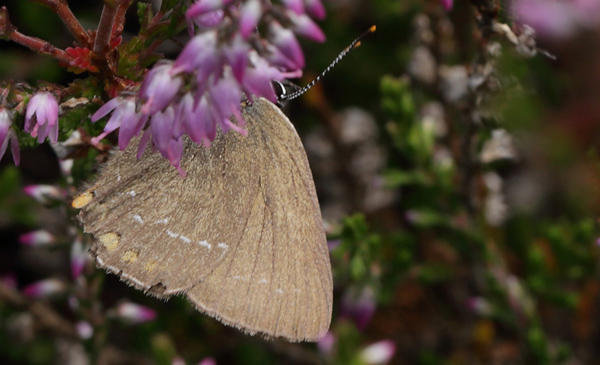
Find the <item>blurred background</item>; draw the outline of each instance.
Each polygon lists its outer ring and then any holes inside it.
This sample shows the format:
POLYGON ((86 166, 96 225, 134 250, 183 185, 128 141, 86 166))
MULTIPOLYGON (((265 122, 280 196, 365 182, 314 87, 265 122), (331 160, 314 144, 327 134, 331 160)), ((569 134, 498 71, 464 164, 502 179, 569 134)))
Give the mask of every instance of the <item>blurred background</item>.
MULTIPOLYGON (((0 162, 0 362, 4 364, 265 364, 270 363, 401 364, 600 364, 600 279, 599 275, 600 111, 600 6, 592 0, 517 1, 457 0, 449 11, 437 0, 324 0, 328 18, 319 23, 328 39, 322 44, 303 42, 307 65, 301 86, 311 81, 357 36, 374 24, 378 29, 309 92, 284 110, 298 129, 307 150, 327 228, 335 284, 333 317, 330 332, 319 344, 292 344, 247 336, 195 311, 182 297, 166 302, 151 298, 95 268, 87 258, 83 278, 72 279, 73 258, 82 256, 89 237, 74 245, 74 213, 65 203, 84 179, 68 180, 49 145, 21 149, 21 165, 15 168, 9 151, 0 162), (44 184, 57 199, 41 202, 26 194, 26 186, 44 184)), ((35 86, 40 79, 65 85, 79 76, 67 73, 57 61, 2 40, 0 56, 0 80, 23 80, 35 86)), ((4 1, 12 21, 23 33, 44 39, 63 49, 74 42, 54 12, 28 1, 4 1)), ((95 29, 102 9, 101 1, 68 1, 86 29, 95 29)), ((135 5, 128 15, 126 34, 137 33, 135 5)), ((176 54, 178 47, 164 49, 165 54, 176 54)))

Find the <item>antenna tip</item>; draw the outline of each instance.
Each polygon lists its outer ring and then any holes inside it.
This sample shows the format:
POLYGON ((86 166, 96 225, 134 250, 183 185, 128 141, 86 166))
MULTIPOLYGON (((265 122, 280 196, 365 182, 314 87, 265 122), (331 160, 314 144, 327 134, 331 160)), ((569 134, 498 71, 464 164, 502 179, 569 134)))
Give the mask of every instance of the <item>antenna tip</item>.
POLYGON ((376 31, 376 25, 374 25, 370 27, 368 31, 372 33, 376 31))

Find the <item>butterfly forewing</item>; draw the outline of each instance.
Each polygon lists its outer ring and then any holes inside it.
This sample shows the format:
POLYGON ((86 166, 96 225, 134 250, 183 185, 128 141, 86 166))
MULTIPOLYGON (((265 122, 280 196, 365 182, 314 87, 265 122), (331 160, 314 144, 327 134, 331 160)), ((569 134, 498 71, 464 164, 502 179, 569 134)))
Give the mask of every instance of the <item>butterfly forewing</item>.
POLYGON ((291 341, 316 340, 329 328, 332 304, 332 280, 327 247, 318 203, 310 170, 303 147, 292 125, 277 107, 263 98, 242 109, 249 135, 245 137, 234 132, 219 134, 209 149, 201 147, 186 139, 181 166, 188 174, 183 179, 165 158, 147 151, 139 162, 135 157, 136 145, 111 157, 93 187, 87 191, 94 197, 82 209, 80 215, 85 231, 93 234, 95 238, 92 250, 100 266, 117 274, 135 286, 161 296, 183 293, 202 311, 249 333, 259 332, 271 337, 284 337, 291 341))

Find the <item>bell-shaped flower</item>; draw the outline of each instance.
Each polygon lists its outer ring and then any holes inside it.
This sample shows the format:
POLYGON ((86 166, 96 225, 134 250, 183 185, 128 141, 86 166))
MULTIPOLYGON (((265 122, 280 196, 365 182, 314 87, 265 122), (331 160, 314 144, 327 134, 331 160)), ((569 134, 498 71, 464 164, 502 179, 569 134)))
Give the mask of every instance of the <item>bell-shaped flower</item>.
POLYGON ((391 340, 383 340, 370 345, 365 348, 361 351, 359 356, 362 363, 367 364, 384 364, 389 362, 392 358, 396 350, 396 344, 391 340))
POLYGON ((172 102, 183 84, 182 79, 172 73, 173 64, 169 62, 159 64, 154 66, 144 79, 140 88, 139 94, 144 102, 141 110, 142 114, 151 115, 163 109, 172 102))
POLYGON ((168 159, 173 166, 177 168, 181 176, 185 176, 185 171, 183 171, 179 165, 183 151, 183 141, 181 137, 183 133, 183 130, 180 119, 176 117, 174 106, 169 106, 163 111, 159 111, 152 115, 150 123, 154 145, 164 157, 168 159))
POLYGON ((173 75, 183 72, 189 73, 196 72, 196 77, 198 85, 203 85, 211 74, 215 73, 221 67, 220 53, 217 47, 217 35, 216 31, 208 31, 196 36, 188 42, 177 58, 170 72, 173 75))
POLYGON ((77 322, 75 327, 76 329, 77 334, 81 339, 85 340, 89 339, 93 336, 94 330, 94 329, 90 323, 82 320, 77 322))
POLYGON ((233 73, 233 74, 238 82, 242 82, 243 80, 248 61, 248 53, 250 49, 248 43, 244 41, 238 33, 233 39, 230 44, 225 45, 223 48, 223 54, 233 73))
POLYGON ((119 147, 123 151, 133 136, 138 135, 146 123, 147 117, 136 111, 136 105, 134 97, 123 97, 119 96, 110 100, 96 111, 93 115, 91 121, 95 122, 112 112, 112 114, 107 123, 102 134, 92 139, 92 143, 97 143, 108 134, 119 128, 119 147))
POLYGON ((52 143, 56 143, 58 139, 58 103, 55 97, 50 92, 37 92, 30 100, 27 106, 25 117, 25 124, 24 129, 34 137, 38 137, 38 142, 41 143, 48 137, 52 143))
POLYGON ((26 194, 33 198, 37 201, 42 204, 48 204, 54 201, 58 201, 63 200, 66 194, 65 191, 53 185, 36 184, 24 186, 23 190, 26 194))
POLYGON ((157 316, 155 311, 147 307, 133 303, 129 302, 122 302, 117 306, 111 314, 115 317, 130 323, 136 324, 148 322, 154 320, 157 316))
POLYGON ((19 165, 20 161, 20 152, 19 147, 18 140, 15 133, 11 128, 12 122, 12 116, 10 112, 4 107, 0 107, 0 160, 3 156, 7 149, 9 143, 10 141, 13 158, 15 165, 19 165))
POLYGON ((325 36, 322 30, 318 26, 308 15, 304 14, 299 15, 292 11, 287 11, 286 13, 292 22, 293 24, 293 29, 295 33, 307 38, 313 40, 317 42, 324 42, 325 36))
POLYGON ((245 124, 240 108, 241 95, 241 91, 239 86, 233 78, 225 76, 224 78, 220 79, 218 83, 211 88, 209 92, 210 98, 214 112, 221 130, 225 133, 232 129, 239 133, 246 135, 247 131, 242 128, 245 124), (234 124, 230 119, 232 113, 239 125, 234 124))
POLYGON ((89 256, 87 255, 87 251, 80 239, 76 239, 73 243, 71 249, 71 255, 70 259, 71 265, 71 273, 73 278, 76 279, 82 274, 89 256))
POLYGON ((271 66, 265 59, 261 57, 255 52, 251 52, 249 57, 253 67, 248 68, 242 85, 244 91, 249 98, 253 95, 257 95, 262 96, 274 103, 277 103, 277 96, 273 88, 272 83, 274 81, 281 81, 285 79, 285 75, 276 68, 271 66))
POLYGON ((269 33, 269 38, 274 46, 291 62, 290 70, 300 69, 304 67, 305 61, 302 49, 293 31, 283 27, 279 23, 274 21, 270 24, 269 33))
POLYGON ((371 319, 375 311, 376 307, 375 294, 372 287, 367 286, 361 289, 354 288, 350 288, 343 297, 341 307, 341 317, 352 319, 355 323, 357 328, 361 331, 365 330, 371 319))
POLYGON ((26 296, 34 298, 45 298, 57 294, 64 292, 66 288, 66 286, 64 282, 58 279, 52 278, 36 282, 35 282, 27 286, 23 289, 23 292, 26 296))
POLYGON ((44 246, 53 244, 55 241, 54 235, 49 232, 45 230, 38 230, 22 234, 19 238, 19 242, 24 245, 29 246, 44 246))
POLYGON ((216 124, 210 110, 210 106, 205 95, 200 100, 195 106, 194 97, 188 93, 184 97, 180 103, 180 108, 181 118, 184 124, 185 131, 194 142, 209 147, 216 136, 216 124))
POLYGON ((447 11, 451 10, 453 6, 453 0, 440 0, 440 1, 444 7, 447 11))
POLYGON ((305 4, 306 12, 313 17, 318 19, 321 20, 325 18, 325 9, 321 1, 322 0, 305 0, 305 4))
POLYGON ((216 10, 221 9, 232 2, 234 0, 199 0, 190 6, 186 12, 186 18, 193 18, 216 10))
POLYGON ((303 0, 282 0, 282 2, 286 8, 295 12, 296 14, 301 15, 305 13, 304 5, 303 0))
POLYGON ((241 36, 245 39, 255 30, 260 19, 262 15, 262 6, 260 0, 249 0, 242 5, 240 9, 239 28, 241 36))

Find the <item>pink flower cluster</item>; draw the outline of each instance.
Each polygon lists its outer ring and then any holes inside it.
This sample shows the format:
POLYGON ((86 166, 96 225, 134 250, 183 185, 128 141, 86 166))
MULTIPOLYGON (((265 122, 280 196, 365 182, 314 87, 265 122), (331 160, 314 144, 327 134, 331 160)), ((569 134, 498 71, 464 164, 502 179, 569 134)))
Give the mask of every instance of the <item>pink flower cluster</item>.
POLYGON ((175 61, 166 61, 156 64, 145 77, 136 95, 131 97, 121 96, 109 101, 93 115, 92 121, 96 121, 112 113, 102 134, 94 139, 95 143, 119 127, 119 148, 124 149, 134 136, 142 134, 138 150, 138 159, 149 142, 184 176, 180 163, 183 151, 182 135, 188 135, 194 142, 208 147, 215 137, 218 129, 225 133, 232 130, 242 134, 246 133, 240 104, 243 99, 251 100, 256 97, 264 97, 276 103, 277 99, 271 82, 299 76, 304 65, 304 56, 296 36, 300 35, 316 41, 324 41, 324 35, 310 17, 324 18, 324 9, 320 0, 284 0, 283 6, 271 5, 269 1, 247 0, 236 6, 232 0, 200 0, 192 4, 186 14, 189 29, 192 37, 175 61), (266 38, 261 38, 255 30, 262 18, 268 18, 266 38), (273 14, 277 14, 288 26, 284 27, 273 14), (193 29, 198 29, 198 34, 193 34, 193 29), (235 124, 230 117, 235 116, 235 124))
POLYGON ((520 0, 514 3, 512 10, 519 22, 529 25, 535 29, 541 36, 551 38, 566 38, 583 29, 592 29, 600 26, 600 1, 596 0, 520 0))

